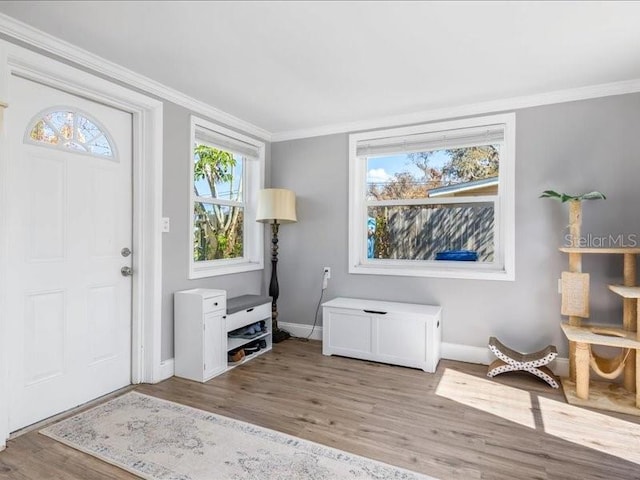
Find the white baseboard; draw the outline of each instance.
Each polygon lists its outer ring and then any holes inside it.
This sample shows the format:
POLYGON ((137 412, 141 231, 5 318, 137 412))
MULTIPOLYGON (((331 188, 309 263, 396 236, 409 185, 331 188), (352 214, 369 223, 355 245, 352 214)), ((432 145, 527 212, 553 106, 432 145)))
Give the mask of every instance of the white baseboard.
POLYGON ((160 367, 160 377, 157 381, 162 381, 174 376, 174 359, 170 358, 161 362, 160 367))
MULTIPOLYGON (((445 359, 477 364, 488 365, 493 361, 494 357, 487 347, 480 347, 458 344, 447 343, 443 342, 441 345, 441 357, 445 359)), ((569 370, 569 358, 556 358, 549 366, 554 373, 559 376, 568 376, 569 370)))
POLYGON ((443 342, 441 345, 441 358, 450 360, 454 360, 469 363, 488 365, 492 360, 492 355, 488 348, 489 347, 478 347, 466 345, 449 343, 443 342))
MULTIPOLYGON (((485 365, 489 365, 493 360, 493 356, 487 347, 480 347, 442 342, 441 347, 441 357, 444 359, 485 365)), ((293 323, 279 322, 279 326, 284 330, 288 331, 293 337, 300 338, 307 338, 313 329, 311 325, 293 323)), ((569 358, 557 357, 549 366, 554 373, 559 376, 568 376, 569 372, 569 358)), ((174 375, 174 359, 172 358, 161 362, 161 367, 160 372, 161 376, 160 381, 170 378, 174 375)), ((322 327, 316 326, 310 338, 314 340, 322 340, 322 327)), ((4 448, 0 441, 0 451, 4 448)))
MULTIPOLYGON (((279 327, 284 330, 289 332, 293 337, 302 338, 308 338, 312 331, 312 325, 293 323, 282 322, 278 322, 279 327)), ((322 340, 322 327, 316 326, 310 339, 317 340, 322 340)))
POLYGON ((553 362, 551 362, 549 366, 555 375, 562 377, 569 377, 569 358, 561 357, 557 357, 553 362))

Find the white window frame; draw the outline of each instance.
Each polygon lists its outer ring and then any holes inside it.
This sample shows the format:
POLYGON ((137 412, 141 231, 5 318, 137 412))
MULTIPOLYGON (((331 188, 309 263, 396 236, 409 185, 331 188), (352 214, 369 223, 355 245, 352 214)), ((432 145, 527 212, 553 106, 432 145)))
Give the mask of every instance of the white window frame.
MULTIPOLYGON (((256 212, 258 191, 264 187, 265 143, 195 116, 191 116, 191 129, 189 149, 189 186, 190 196, 188 217, 189 221, 189 250, 188 254, 189 270, 189 279, 195 279, 264 269, 264 262, 263 239, 264 231, 262 224, 256 223, 256 212), (194 241, 193 237, 194 227, 194 209, 195 203, 201 201, 202 197, 196 197, 194 190, 194 144, 196 143, 198 130, 207 130, 215 134, 223 135, 231 139, 252 146, 258 153, 258 158, 243 157, 243 170, 244 224, 243 257, 228 259, 222 259, 196 262, 193 257, 194 241)), ((236 205, 236 202, 219 199, 215 202, 221 204, 236 205)), ((234 149, 224 148, 226 152, 234 149)))
POLYGON ((358 133, 349 135, 349 273, 358 274, 496 280, 515 281, 515 113, 503 114, 358 133), (432 198, 413 200, 367 201, 366 194, 367 157, 357 155, 358 144, 384 141, 398 137, 493 125, 504 125, 504 139, 500 153, 499 186, 497 195, 470 197, 432 198), (456 204, 490 202, 494 203, 495 227, 494 234, 495 258, 494 262, 479 263, 467 262, 416 260, 367 259, 367 207, 374 205, 422 205, 452 203, 456 204))

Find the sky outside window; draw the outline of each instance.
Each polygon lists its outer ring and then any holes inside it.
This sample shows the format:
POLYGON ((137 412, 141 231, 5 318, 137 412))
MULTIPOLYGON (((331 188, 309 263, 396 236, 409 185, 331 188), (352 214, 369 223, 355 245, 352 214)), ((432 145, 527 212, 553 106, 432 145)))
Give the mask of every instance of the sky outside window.
MULTIPOLYGON (((383 183, 391 181, 397 173, 407 172, 419 180, 423 177, 423 172, 412 162, 410 154, 399 154, 388 156, 367 158, 367 183, 383 183)), ((442 171, 445 164, 450 160, 451 156, 444 150, 433 151, 429 161, 429 167, 442 171)))

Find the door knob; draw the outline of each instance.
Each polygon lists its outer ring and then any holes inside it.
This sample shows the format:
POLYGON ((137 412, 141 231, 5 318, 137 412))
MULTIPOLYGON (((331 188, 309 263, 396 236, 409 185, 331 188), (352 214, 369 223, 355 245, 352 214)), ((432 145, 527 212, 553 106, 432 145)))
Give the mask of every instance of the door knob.
POLYGON ((122 276, 132 276, 133 274, 131 267, 127 266, 123 266, 120 271, 121 271, 122 276))

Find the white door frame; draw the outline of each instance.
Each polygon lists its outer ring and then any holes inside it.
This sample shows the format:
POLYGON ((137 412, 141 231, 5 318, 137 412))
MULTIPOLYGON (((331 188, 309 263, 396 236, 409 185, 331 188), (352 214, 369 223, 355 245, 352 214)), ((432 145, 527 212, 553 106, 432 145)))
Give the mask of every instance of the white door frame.
POLYGON ((7 156, 6 127, 2 122, 2 105, 9 97, 8 86, 10 76, 15 74, 131 113, 133 122, 133 236, 132 331, 132 383, 153 383, 161 380, 161 292, 162 258, 161 218, 162 210, 162 188, 163 106, 162 102, 18 46, 0 40, 0 451, 4 448, 8 434, 9 401, 8 394, 8 373, 11 363, 7 353, 9 343, 16 340, 7 338, 5 285, 12 280, 6 267, 8 256, 6 233, 10 226, 6 224, 6 210, 11 199, 6 197, 6 160, 7 156))

